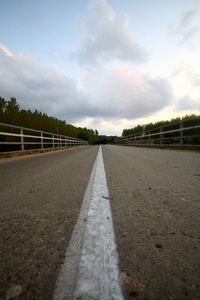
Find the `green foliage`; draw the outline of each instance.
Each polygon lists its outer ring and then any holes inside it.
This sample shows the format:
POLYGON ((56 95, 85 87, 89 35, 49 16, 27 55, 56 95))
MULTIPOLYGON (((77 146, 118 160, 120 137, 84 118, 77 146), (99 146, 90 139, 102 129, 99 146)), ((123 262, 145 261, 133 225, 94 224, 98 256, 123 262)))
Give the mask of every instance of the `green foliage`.
POLYGON ((4 116, 6 109, 6 102, 4 98, 0 97, 0 121, 1 119, 3 123, 4 117, 4 116))
POLYGON ((138 125, 134 128, 130 129, 124 129, 122 135, 123 137, 134 134, 138 133, 143 131, 143 127, 144 126, 138 125))
MULTIPOLYGON (((129 129, 124 129, 122 133, 122 137, 126 137, 126 136, 135 134, 140 133, 144 131, 147 132, 150 130, 156 129, 162 126, 170 125, 171 126, 167 126, 166 129, 167 131, 177 129, 181 126, 180 125, 175 123, 180 121, 181 120, 180 116, 176 118, 174 118, 169 121, 170 120, 165 121, 161 121, 144 125, 137 125, 136 127, 129 129)), ((191 126, 199 125, 199 119, 195 119, 190 121, 188 120, 187 122, 187 119, 191 119, 192 117, 196 117, 195 113, 191 115, 186 115, 184 118, 183 116, 182 120, 184 120, 187 125, 188 126, 186 127, 191 126)), ((163 130, 164 131, 165 131, 164 127, 163 130)))
POLYGON ((20 106, 17 102, 16 98, 11 98, 8 101, 1 97, 0 98, 0 122, 4 123, 23 127, 53 133, 57 134, 57 126, 54 125, 59 124, 59 134, 82 139, 90 141, 96 141, 98 138, 98 131, 90 129, 78 127, 78 128, 74 126, 56 118, 40 112, 36 109, 33 113, 31 110, 23 110, 25 109, 20 110, 20 106))
POLYGON ((99 139, 93 144, 115 144, 117 137, 115 136, 109 136, 101 135, 97 138, 99 139))

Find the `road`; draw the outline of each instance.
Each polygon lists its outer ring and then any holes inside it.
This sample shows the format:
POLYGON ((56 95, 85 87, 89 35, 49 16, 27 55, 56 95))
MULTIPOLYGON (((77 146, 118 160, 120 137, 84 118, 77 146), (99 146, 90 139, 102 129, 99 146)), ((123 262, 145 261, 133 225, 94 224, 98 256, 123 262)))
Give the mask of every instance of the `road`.
MULTIPOLYGON (((199 299, 200 293, 199 281, 200 277, 199 255, 200 251, 199 236, 200 223, 199 218, 200 182, 200 154, 193 152, 150 149, 104 145, 102 149, 117 246, 119 260, 121 284, 124 292, 125 299, 175 299, 199 299)), ((21 287, 20 299, 51 299, 59 272, 64 259, 64 255, 79 213, 81 205, 99 147, 94 146, 2 161, 0 163, 0 189, 1 193, 0 214, 2 243, 1 248, 0 299, 5 299, 5 294, 12 286, 21 287)))
POLYGON ((200 220, 199 216, 200 200, 200 154, 192 152, 124 147, 113 147, 105 146, 103 151, 105 168, 110 196, 113 200, 111 202, 122 280, 126 297, 132 298, 128 293, 138 292, 138 299, 199 299, 200 293, 200 267, 199 263, 200 253, 199 235, 200 231, 200 220))
POLYGON ((4 295, 13 286, 18 285, 22 286, 21 299, 51 299, 60 267, 63 262, 65 252, 78 216, 84 195, 96 157, 98 147, 86 147, 82 148, 56 152, 4 161, 0 163, 0 186, 1 200, 0 204, 1 234, 2 239, 1 252, 0 295, 4 295))

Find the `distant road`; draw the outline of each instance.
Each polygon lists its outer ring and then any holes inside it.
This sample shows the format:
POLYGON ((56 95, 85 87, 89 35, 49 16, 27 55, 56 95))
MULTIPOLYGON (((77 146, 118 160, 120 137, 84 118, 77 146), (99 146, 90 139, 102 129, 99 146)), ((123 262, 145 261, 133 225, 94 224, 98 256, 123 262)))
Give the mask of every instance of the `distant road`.
MULTIPOLYGON (((200 223, 199 219, 200 197, 200 153, 190 152, 105 145, 102 149, 111 205, 119 259, 120 277, 126 300, 137 296, 140 299, 181 299, 187 296, 187 299, 196 299, 200 296, 199 283, 200 223)), ((66 249, 76 222, 99 147, 92 146, 82 148, 62 151, 3 161, 0 162, 0 216, 2 240, 1 244, 0 279, 0 295, 4 296, 12 286, 19 290, 21 299, 51 299, 66 249)))

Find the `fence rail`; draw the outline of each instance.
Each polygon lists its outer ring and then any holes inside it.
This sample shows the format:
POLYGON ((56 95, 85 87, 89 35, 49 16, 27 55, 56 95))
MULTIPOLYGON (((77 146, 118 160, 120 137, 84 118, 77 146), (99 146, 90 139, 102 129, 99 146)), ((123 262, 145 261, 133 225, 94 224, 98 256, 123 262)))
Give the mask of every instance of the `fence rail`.
POLYGON ((8 124, 0 123, 0 153, 6 149, 1 145, 15 145, 21 150, 30 149, 30 144, 32 149, 36 149, 40 148, 41 149, 49 147, 53 148, 58 147, 67 147, 83 145, 87 145, 88 143, 87 141, 80 139, 62 135, 36 130, 8 124))
POLYGON ((180 121, 161 126, 147 131, 144 130, 138 133, 137 133, 122 137, 116 139, 116 143, 122 144, 126 144, 133 143, 133 144, 142 143, 140 144, 146 143, 150 144, 154 143, 158 143, 162 145, 164 143, 177 143, 181 145, 185 144, 186 142, 189 143, 192 141, 198 144, 200 144, 200 116, 196 116, 198 117, 194 117, 181 120, 180 121), (191 123, 191 121, 196 121, 194 122, 199 124, 192 126, 187 126, 186 127, 187 123, 191 123), (166 129, 170 127, 178 127, 178 128, 170 130, 166 129), (184 134, 188 132, 190 133, 188 134, 184 134), (176 134, 179 132, 179 135, 176 134))

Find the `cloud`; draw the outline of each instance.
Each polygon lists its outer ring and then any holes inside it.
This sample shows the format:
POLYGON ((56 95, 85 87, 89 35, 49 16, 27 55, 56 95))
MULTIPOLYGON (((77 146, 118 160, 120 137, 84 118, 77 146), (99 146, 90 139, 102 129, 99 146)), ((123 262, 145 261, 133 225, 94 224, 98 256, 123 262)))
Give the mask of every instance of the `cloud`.
POLYGON ((5 46, 0 43, 0 49, 2 49, 6 55, 11 56, 9 57, 13 57, 14 56, 10 50, 5 47, 7 46, 5 46))
POLYGON ((86 90, 89 91, 89 95, 91 99, 95 99, 95 105, 94 114, 99 117, 104 117, 106 119, 110 118, 129 119, 139 118, 144 116, 148 116, 160 110, 169 105, 173 97, 172 92, 172 88, 168 80, 160 78, 152 78, 148 75, 138 72, 132 72, 127 68, 115 68, 100 72, 96 72, 87 73, 83 80, 83 84, 86 90))
POLYGON ((16 97, 21 107, 21 108, 34 110, 36 109, 42 112, 62 118, 70 121, 81 118, 91 112, 90 111, 85 94, 83 90, 78 89, 78 82, 62 74, 56 66, 52 65, 46 66, 36 61, 36 59, 28 54, 26 55, 21 54, 12 56, 7 54, 8 51, 1 47, 0 52, 0 86, 1 96, 7 99, 11 97, 16 97))
POLYGON ((193 85, 197 87, 200 87, 200 75, 194 72, 190 72, 189 77, 193 85))
MULTIPOLYGON (((178 25, 172 25, 172 23, 169 27, 170 33, 177 39, 178 39, 177 43, 180 45, 186 44, 191 42, 196 44, 197 46, 200 40, 200 26, 198 25, 194 25, 195 21, 195 17, 200 18, 199 13, 197 9, 193 9, 188 11, 183 12, 179 20, 179 21, 178 25)), ((200 22, 196 23, 199 24, 199 23, 200 22)))
POLYGON ((176 61, 172 64, 172 72, 171 76, 173 76, 173 77, 178 75, 182 73, 182 72, 186 72, 187 74, 187 72, 190 68, 187 64, 183 59, 180 59, 176 61))
POLYGON ((196 99, 193 98, 189 95, 187 95, 183 97, 178 100, 175 110, 176 111, 180 112, 181 111, 196 111, 200 110, 200 98, 196 99))
POLYGON ((118 123, 120 119, 125 119, 130 120, 136 118, 145 117, 157 112, 170 104, 173 96, 171 86, 167 79, 159 78, 154 78, 140 72, 133 72, 126 68, 118 68, 95 70, 85 70, 79 82, 67 76, 63 75, 55 65, 44 65, 40 63, 33 57, 28 54, 11 55, 7 55, 8 50, 0 48, 0 84, 1 96, 7 99, 11 97, 16 97, 22 109, 38 110, 58 118, 64 119, 69 123, 76 123, 87 118, 100 118, 107 122, 118 123))
POLYGON ((133 32, 129 26, 130 21, 127 14, 120 14, 116 16, 115 11, 107 4, 106 0, 89 0, 89 4, 88 6, 90 13, 81 17, 79 26, 81 27, 82 35, 82 43, 80 49, 72 55, 78 60, 81 65, 94 65, 115 60, 126 62, 145 62, 148 58, 148 54, 146 50, 135 41, 133 32))

